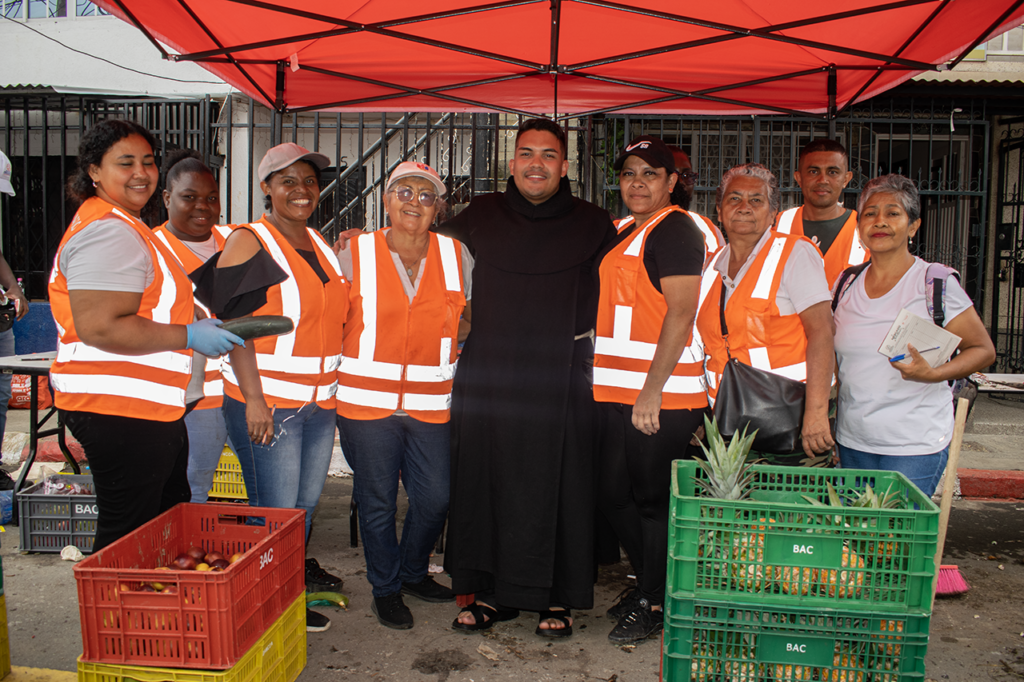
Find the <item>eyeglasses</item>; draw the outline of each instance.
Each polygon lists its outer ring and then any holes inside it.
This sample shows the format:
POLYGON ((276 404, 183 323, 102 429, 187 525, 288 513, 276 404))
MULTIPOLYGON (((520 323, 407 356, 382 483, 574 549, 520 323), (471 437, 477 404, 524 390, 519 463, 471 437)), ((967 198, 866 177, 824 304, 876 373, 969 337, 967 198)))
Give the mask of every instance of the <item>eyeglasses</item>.
POLYGON ((680 179, 685 181, 690 180, 695 180, 699 177, 699 173, 691 169, 687 170, 683 170, 677 171, 680 179))
MULTIPOLYGON (((413 197, 417 193, 412 188, 405 186, 399 186, 392 190, 400 201, 404 203, 408 203, 412 201, 413 197)), ((424 190, 418 193, 418 198, 421 205, 428 208, 433 206, 438 197, 436 193, 424 190)))

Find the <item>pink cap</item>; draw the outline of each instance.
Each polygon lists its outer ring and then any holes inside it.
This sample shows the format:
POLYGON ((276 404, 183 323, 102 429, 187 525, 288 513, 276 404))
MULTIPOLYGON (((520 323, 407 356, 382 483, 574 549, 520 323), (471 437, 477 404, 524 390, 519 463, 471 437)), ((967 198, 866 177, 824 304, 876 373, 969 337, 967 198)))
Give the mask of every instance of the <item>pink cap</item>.
POLYGON ((387 185, 388 190, 393 186, 396 181, 402 178, 411 176, 420 177, 429 180, 433 185, 438 195, 442 197, 446 194, 447 190, 438 173, 427 164, 411 161, 407 161, 398 165, 389 177, 387 185))
POLYGON ((281 170, 300 160, 307 160, 322 170, 330 165, 330 159, 321 153, 311 152, 297 144, 289 142, 277 145, 268 150, 258 166, 258 179, 263 182, 274 172, 281 170))

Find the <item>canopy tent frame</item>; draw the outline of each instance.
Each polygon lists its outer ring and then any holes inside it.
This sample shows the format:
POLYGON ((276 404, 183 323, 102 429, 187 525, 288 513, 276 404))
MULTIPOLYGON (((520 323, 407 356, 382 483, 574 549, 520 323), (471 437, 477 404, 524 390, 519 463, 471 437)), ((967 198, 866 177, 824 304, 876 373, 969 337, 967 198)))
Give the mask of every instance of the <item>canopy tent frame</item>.
POLYGON ((336 28, 226 46, 184 0, 175 1, 217 48, 171 55, 122 0, 100 0, 115 7, 154 44, 166 60, 232 65, 266 104, 282 114, 326 109, 367 111, 370 104, 422 95, 478 110, 532 116, 552 113, 556 121, 602 113, 611 113, 691 99, 717 103, 743 110, 770 112, 834 121, 841 112, 837 106, 837 85, 842 73, 869 70, 876 71, 841 108, 846 111, 887 71, 938 71, 954 67, 1024 4, 1024 0, 1016 0, 948 64, 934 64, 901 56, 928 25, 954 1, 941 0, 927 18, 918 24, 901 46, 890 54, 842 46, 780 33, 795 28, 805 28, 845 19, 935 3, 937 0, 902 0, 771 25, 750 28, 673 13, 633 7, 608 0, 573 0, 574 3, 722 32, 717 35, 575 63, 559 62, 563 0, 509 0, 370 23, 360 23, 328 14, 281 6, 262 0, 226 0, 232 3, 289 17, 331 24, 336 28), (302 64, 295 52, 287 59, 246 59, 235 56, 249 51, 357 34, 372 34, 513 66, 522 72, 420 88, 337 70, 302 64), (751 37, 878 63, 871 65, 842 63, 841 59, 820 67, 689 90, 591 72, 598 67, 639 58, 683 52, 693 48, 751 37), (400 26, 545 3, 549 4, 551 18, 549 63, 543 63, 396 30, 400 26), (781 82, 827 71, 823 114, 719 94, 751 86, 781 82), (530 110, 452 93, 457 90, 547 75, 552 79, 554 97, 549 112, 530 110), (329 78, 383 88, 387 93, 299 106, 289 106, 286 96, 289 73, 301 70, 329 78), (559 76, 571 76, 594 82, 657 93, 661 96, 619 102, 614 105, 559 114, 559 76), (276 71, 274 93, 269 92, 243 67, 247 65, 272 65, 276 71))

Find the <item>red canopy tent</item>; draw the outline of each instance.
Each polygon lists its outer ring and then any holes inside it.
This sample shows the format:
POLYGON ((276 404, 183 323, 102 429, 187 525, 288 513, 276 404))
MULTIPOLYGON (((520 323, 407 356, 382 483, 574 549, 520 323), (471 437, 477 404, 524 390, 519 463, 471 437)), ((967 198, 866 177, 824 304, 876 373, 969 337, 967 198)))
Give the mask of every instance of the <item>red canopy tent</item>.
POLYGON ((897 85, 920 71, 950 68, 980 42, 1023 22, 1024 0, 836 0, 827 4, 802 0, 718 0, 684 3, 674 0, 648 0, 630 5, 602 0, 511 0, 480 4, 471 0, 337 0, 98 0, 98 4, 140 28, 168 59, 196 62, 240 90, 279 111, 500 111, 528 115, 551 113, 564 117, 606 112, 727 114, 800 113, 825 117, 897 85), (158 41, 177 52, 168 55, 158 41))

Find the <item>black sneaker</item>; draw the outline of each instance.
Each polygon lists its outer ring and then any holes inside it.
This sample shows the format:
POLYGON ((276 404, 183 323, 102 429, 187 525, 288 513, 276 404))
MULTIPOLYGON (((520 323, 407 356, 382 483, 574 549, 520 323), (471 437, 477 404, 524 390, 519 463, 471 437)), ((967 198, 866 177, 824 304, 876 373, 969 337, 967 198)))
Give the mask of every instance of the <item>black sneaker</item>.
POLYGON ((305 563, 305 576, 306 590, 311 593, 322 591, 337 591, 341 589, 343 585, 343 580, 336 576, 330 574, 321 568, 318 562, 315 558, 308 558, 305 563))
POLYGON ((306 611, 306 632, 323 632, 330 628, 330 621, 328 617, 307 608, 306 611))
POLYGON ((455 601, 455 593, 449 588, 437 583, 432 577, 428 575, 424 579, 417 583, 402 583, 401 593, 409 595, 430 603, 443 603, 455 601))
POLYGON ((656 634, 663 629, 663 610, 653 610, 646 598, 640 598, 635 608, 630 612, 620 618, 617 624, 608 636, 609 640, 617 644, 625 644, 639 641, 656 634))
POLYGON ((413 616, 403 600, 400 592, 383 597, 374 597, 370 608, 381 624, 389 628, 403 630, 413 628, 413 616))
POLYGON ((624 590, 618 595, 616 603, 606 611, 606 617, 617 621, 623 616, 629 613, 635 608, 639 601, 640 597, 638 590, 635 586, 624 590))

